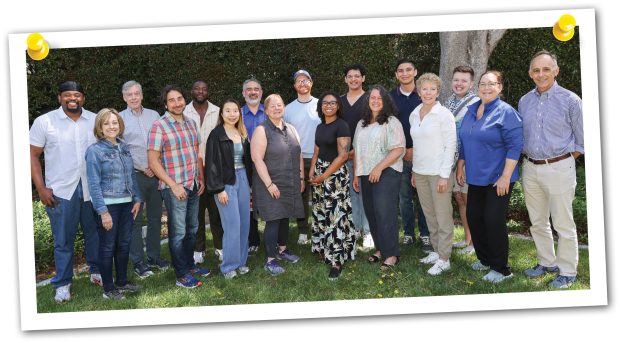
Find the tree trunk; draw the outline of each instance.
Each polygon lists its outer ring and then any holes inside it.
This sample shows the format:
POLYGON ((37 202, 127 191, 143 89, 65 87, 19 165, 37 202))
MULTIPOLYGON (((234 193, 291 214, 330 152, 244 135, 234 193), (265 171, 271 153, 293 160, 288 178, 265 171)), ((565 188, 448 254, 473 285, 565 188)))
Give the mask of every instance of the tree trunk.
POLYGON ((503 29, 500 30, 464 31, 452 32, 440 32, 440 39, 441 54, 440 61, 440 77, 443 83, 441 89, 440 100, 443 104, 451 94, 451 82, 453 69, 460 65, 470 65, 474 70, 475 74, 474 81, 476 86, 482 73, 487 70, 488 59, 499 41, 507 31, 503 29))

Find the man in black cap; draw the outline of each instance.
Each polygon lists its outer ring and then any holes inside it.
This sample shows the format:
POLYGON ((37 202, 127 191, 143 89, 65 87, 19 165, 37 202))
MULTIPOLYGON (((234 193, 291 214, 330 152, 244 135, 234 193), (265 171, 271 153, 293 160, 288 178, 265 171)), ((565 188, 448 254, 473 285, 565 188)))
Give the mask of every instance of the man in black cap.
POLYGON ((96 230, 95 216, 90 199, 86 174, 85 150, 96 141, 93 131, 96 114, 82 108, 85 98, 83 88, 76 81, 66 81, 59 86, 58 101, 62 107, 37 117, 30 130, 30 145, 31 175, 38 194, 48 213, 54 239, 54 250, 56 274, 51 281, 56 290, 55 301, 61 302, 70 300, 70 287, 73 275, 73 261, 74 243, 79 223, 84 233, 86 258, 90 271, 90 282, 99 285, 103 284, 98 268, 98 249, 99 241, 96 230), (45 157, 45 180, 43 177, 40 159, 42 152, 45 157))

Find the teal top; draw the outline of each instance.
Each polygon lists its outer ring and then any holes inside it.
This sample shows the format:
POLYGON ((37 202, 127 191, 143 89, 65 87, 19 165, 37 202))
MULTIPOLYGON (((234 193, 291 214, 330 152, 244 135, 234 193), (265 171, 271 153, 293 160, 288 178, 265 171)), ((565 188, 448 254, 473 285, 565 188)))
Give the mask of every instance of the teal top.
POLYGON ((244 152, 242 143, 234 143, 234 156, 233 154, 234 160, 234 165, 235 169, 245 168, 243 161, 243 154, 244 152))

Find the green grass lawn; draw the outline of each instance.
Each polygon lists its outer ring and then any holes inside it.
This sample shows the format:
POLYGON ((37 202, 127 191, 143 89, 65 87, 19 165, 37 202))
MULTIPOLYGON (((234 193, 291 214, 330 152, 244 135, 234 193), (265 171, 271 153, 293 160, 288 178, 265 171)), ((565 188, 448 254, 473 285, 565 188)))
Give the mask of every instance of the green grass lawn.
MULTIPOLYGON (((547 285, 555 276, 548 275, 540 279, 527 279, 522 272, 536 263, 536 253, 533 241, 511 237, 509 263, 513 270, 514 277, 497 286, 481 280, 484 273, 471 270, 469 265, 475 261, 475 255, 462 256, 454 252, 451 259, 451 269, 434 278, 426 273, 429 266, 421 264, 418 260, 425 256, 418 244, 411 246, 401 246, 401 262, 392 272, 382 273, 378 264, 369 264, 366 259, 370 253, 358 253, 356 260, 345 263, 341 277, 334 282, 327 279, 329 267, 317 259, 308 246, 296 246, 297 231, 295 224, 291 224, 289 249, 302 257, 297 264, 282 263, 287 272, 276 277, 269 276, 263 269, 264 251, 248 258, 249 273, 227 281, 219 271, 217 259, 213 256, 213 249, 207 250, 207 260, 203 265, 212 270, 212 274, 206 278, 200 278, 204 284, 196 289, 190 290, 176 287, 173 269, 158 273, 144 280, 140 280, 130 271, 129 279, 145 286, 138 294, 130 294, 124 301, 110 301, 102 298, 102 289, 89 283, 88 275, 83 273, 75 277, 71 288, 72 300, 58 305, 53 299, 54 290, 51 284, 37 288, 37 308, 39 313, 44 313, 197 306, 273 303, 411 297, 448 295, 552 291, 547 285)), ((571 289, 590 289, 588 250, 580 249, 578 279, 571 289)), ((462 238, 463 230, 458 226, 455 230, 455 241, 462 238)), ((169 258, 167 245, 161 248, 165 258, 169 258)))

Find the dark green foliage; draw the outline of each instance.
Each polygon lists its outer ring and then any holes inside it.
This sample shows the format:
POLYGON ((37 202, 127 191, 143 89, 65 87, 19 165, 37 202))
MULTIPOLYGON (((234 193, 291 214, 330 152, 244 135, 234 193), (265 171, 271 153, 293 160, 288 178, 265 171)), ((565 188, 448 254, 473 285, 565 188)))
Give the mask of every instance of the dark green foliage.
POLYGON ((530 59, 537 52, 544 49, 557 55, 560 72, 557 80, 559 84, 581 96, 581 75, 579 37, 579 31, 577 27, 573 39, 567 42, 561 42, 553 37, 551 27, 545 28, 517 29, 508 30, 495 49, 488 63, 488 69, 496 69, 504 73, 504 88, 503 93, 507 102, 517 108, 519 98, 535 87, 528 74, 530 59))
POLYGON ((44 60, 36 62, 29 60, 28 71, 29 121, 58 106, 56 97, 58 85, 65 80, 74 79, 84 86, 86 94, 85 108, 95 112, 104 107, 112 107, 121 110, 126 107, 121 94, 121 86, 126 80, 134 79, 142 84, 144 92, 144 105, 162 113, 164 109, 159 100, 160 90, 167 84, 177 84, 188 91, 195 80, 204 79, 210 87, 210 101, 219 105, 227 98, 232 97, 242 101, 241 86, 245 79, 255 77, 261 81, 265 95, 279 92, 287 102, 293 100, 295 96, 291 78, 294 72, 302 67, 312 74, 314 81, 313 93, 317 95, 330 88, 342 93, 346 91, 343 74, 344 65, 360 63, 368 68, 366 85, 378 83, 391 88, 395 86, 394 63, 399 57, 410 56, 415 60, 421 72, 439 70, 439 42, 437 33, 418 34, 410 34, 264 40, 137 46, 66 49, 56 49, 44 60))

